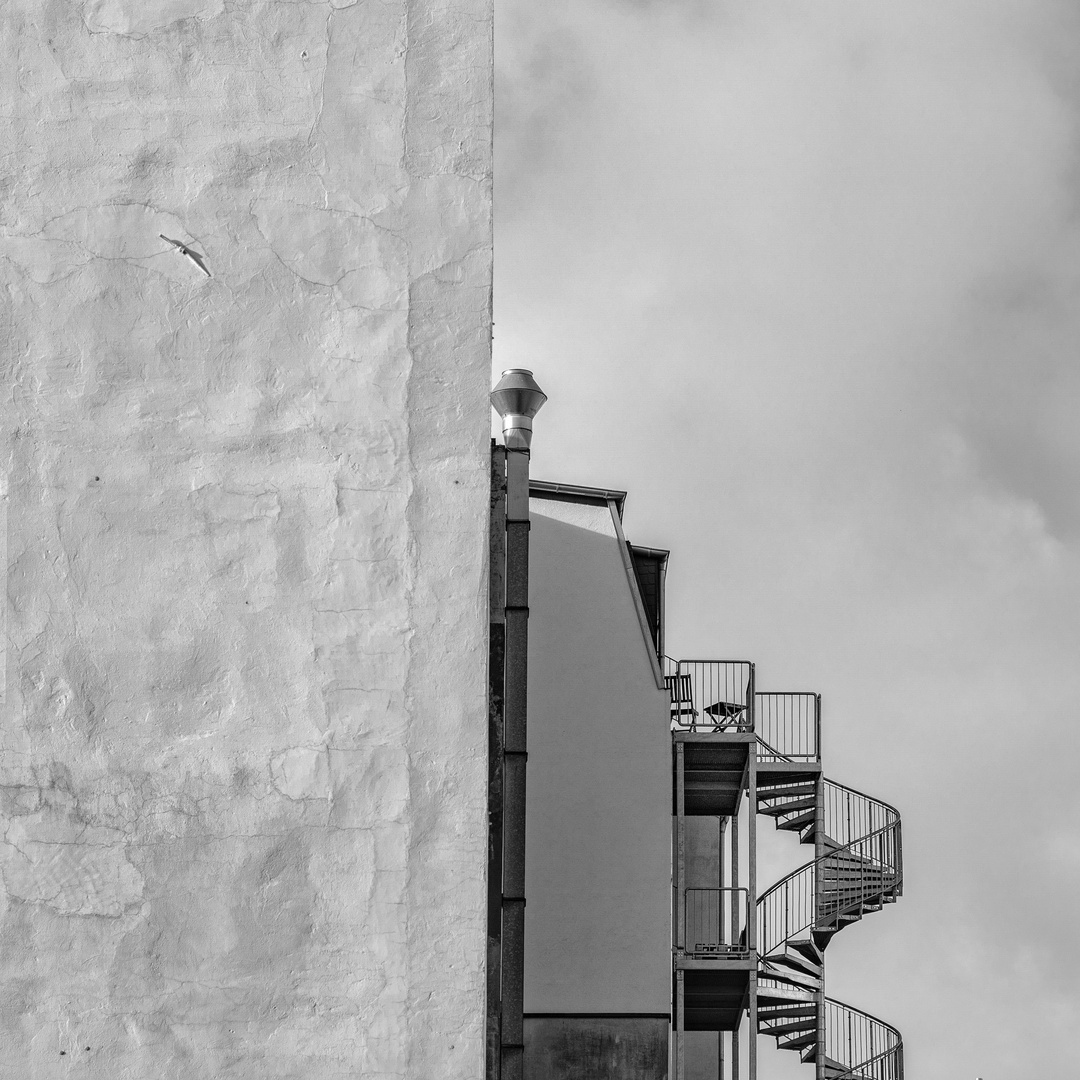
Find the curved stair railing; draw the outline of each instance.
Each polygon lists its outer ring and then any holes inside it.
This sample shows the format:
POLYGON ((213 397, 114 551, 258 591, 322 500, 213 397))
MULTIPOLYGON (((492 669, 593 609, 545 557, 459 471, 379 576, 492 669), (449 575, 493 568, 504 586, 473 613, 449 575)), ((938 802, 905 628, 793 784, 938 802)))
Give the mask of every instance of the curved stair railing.
MULTIPOLYGON (((758 1030, 775 1036, 779 1047, 799 1052, 802 1061, 816 1063, 818 1080, 903 1080, 902 1040, 896 1029, 868 1014, 823 996, 823 951, 834 934, 869 911, 877 911, 901 895, 903 880, 900 816, 894 807, 856 790, 819 777, 814 772, 778 772, 774 770, 759 781, 757 812, 773 817, 777 828, 798 833, 801 843, 814 843, 818 856, 779 881, 759 898, 757 906, 758 982, 758 1030)), ((808 723, 804 720, 786 727, 800 731, 797 754, 786 755, 787 736, 775 725, 758 738, 759 768, 768 770, 768 763, 809 760, 808 723)), ((767 701, 756 710, 763 719, 780 711, 767 701)), ((817 752, 817 721, 815 708, 812 752, 817 752)), ((797 695, 758 695, 777 698, 797 695)))
MULTIPOLYGON (((892 806, 825 779, 825 810, 821 841, 826 853, 791 873, 763 894, 758 903, 758 943, 761 954, 766 957, 786 940, 810 933, 821 947, 846 923, 859 920, 866 911, 879 909, 902 894, 902 854, 899 813, 892 806), (848 840, 851 833, 870 826, 868 831, 848 840)), ((817 841, 817 815, 804 805, 813 798, 804 792, 810 783, 775 785, 759 789, 759 812, 775 817, 777 829, 797 830, 804 843, 817 841)))
POLYGON ((902 1037, 897 1029, 869 1014, 838 1001, 825 998, 825 1052, 823 1073, 828 1080, 903 1080, 902 1037))

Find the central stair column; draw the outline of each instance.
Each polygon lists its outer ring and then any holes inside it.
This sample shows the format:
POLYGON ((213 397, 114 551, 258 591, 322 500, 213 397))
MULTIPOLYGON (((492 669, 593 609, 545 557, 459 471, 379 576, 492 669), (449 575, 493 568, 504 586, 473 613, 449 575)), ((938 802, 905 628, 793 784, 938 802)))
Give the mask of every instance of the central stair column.
MULTIPOLYGON (((675 922, 675 956, 681 955, 685 947, 686 842, 685 833, 685 745, 681 742, 675 743, 676 822, 676 848, 675 887, 676 913, 675 922)), ((685 979, 684 972, 681 968, 676 971, 675 988, 674 1063, 676 1080, 682 1080, 685 1076, 684 1050, 685 1012, 685 979)))
MULTIPOLYGON (((757 904, 756 881, 757 857, 757 754, 755 745, 751 745, 747 760, 748 876, 747 884, 748 894, 746 935, 748 948, 753 955, 757 948, 757 904)), ((749 1080, 757 1080, 757 1038, 758 1026, 757 971, 753 970, 749 973, 748 993, 749 999, 748 1004, 749 1080)), ((749 689, 749 701, 754 703, 752 680, 749 689)))
MULTIPOLYGON (((724 851, 727 829, 727 817, 718 817, 718 852, 717 885, 719 889, 723 890, 725 886, 725 866, 724 851)), ((718 1054, 717 1075, 717 1080, 724 1080, 724 1039, 726 1034, 722 1031, 717 1031, 717 1050, 718 1054)), ((722 924, 722 912, 720 921, 722 924)))
MULTIPOLYGON (((817 1021, 817 1052, 815 1056, 815 1072, 816 1080, 826 1080, 826 1028, 825 1005, 825 957, 822 949, 821 960, 820 985, 815 994, 817 1021)), ((819 772, 815 782, 815 860, 819 860, 826 854, 825 787, 825 777, 819 772)), ((824 886, 824 874, 819 872, 815 874, 815 887, 814 908, 815 914, 821 910, 822 897, 824 886)), ((820 716, 820 694, 818 700, 818 713, 820 716)), ((818 739, 818 751, 820 756, 820 733, 818 739)), ((823 865, 818 861, 818 868, 823 865)))

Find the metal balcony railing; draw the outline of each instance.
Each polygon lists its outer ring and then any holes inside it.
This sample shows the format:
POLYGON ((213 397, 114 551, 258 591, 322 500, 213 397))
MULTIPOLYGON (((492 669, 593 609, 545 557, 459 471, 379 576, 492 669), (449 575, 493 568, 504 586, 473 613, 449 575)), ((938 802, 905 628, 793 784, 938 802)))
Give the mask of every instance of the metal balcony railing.
POLYGON ((743 887, 725 887, 721 888, 687 888, 685 895, 685 952, 699 956, 713 956, 747 953, 746 930, 749 914, 749 891, 743 887))
POLYGON ((669 692, 671 725, 673 730, 706 731, 753 731, 755 720, 754 664, 747 661, 728 661, 674 660, 665 657, 665 680, 669 692))
POLYGON ((820 762, 820 695, 809 692, 757 692, 755 696, 755 729, 758 736, 758 758, 759 762, 782 761, 820 762))

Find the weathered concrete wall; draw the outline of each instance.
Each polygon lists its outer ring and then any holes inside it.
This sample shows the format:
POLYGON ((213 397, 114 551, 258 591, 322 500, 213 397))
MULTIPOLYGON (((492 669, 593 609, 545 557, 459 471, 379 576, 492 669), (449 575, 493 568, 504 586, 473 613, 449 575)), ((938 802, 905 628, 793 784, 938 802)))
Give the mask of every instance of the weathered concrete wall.
POLYGON ((621 1080, 668 1080, 668 1019, 664 1017, 592 1017, 533 1017, 525 1019, 525 1057, 524 1080, 595 1080, 602 1077, 612 1077, 621 1080))
POLYGON ((490 265, 490 0, 227 4, 221 0, 7 0, 0 8, 5 154, 0 223, 3 367, 5 654, 0 762, 0 1037, 5 1077, 170 1077, 476 1077, 482 1075, 486 740, 485 617, 490 265), (192 246, 210 273, 161 239, 159 233, 192 246))

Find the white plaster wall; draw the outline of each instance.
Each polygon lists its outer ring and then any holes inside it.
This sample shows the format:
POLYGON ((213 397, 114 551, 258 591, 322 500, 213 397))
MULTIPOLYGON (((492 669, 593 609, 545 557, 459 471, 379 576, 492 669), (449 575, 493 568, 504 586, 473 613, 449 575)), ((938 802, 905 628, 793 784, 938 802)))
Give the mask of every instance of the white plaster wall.
POLYGON ((0 743, 0 1075, 14 1077, 202 1078, 469 1077, 482 1076, 486 737, 486 548, 490 266, 491 0, 393 0, 315 3, 205 0, 7 0, 0 8, 5 155, 0 206, 4 476, 5 655, 0 743), (192 244, 212 276, 158 236, 192 244))
POLYGON ((531 504, 526 896, 525 1013, 668 1013, 670 1006, 670 913, 671 759, 667 696, 656 685, 610 512, 606 507, 533 499, 531 504))

